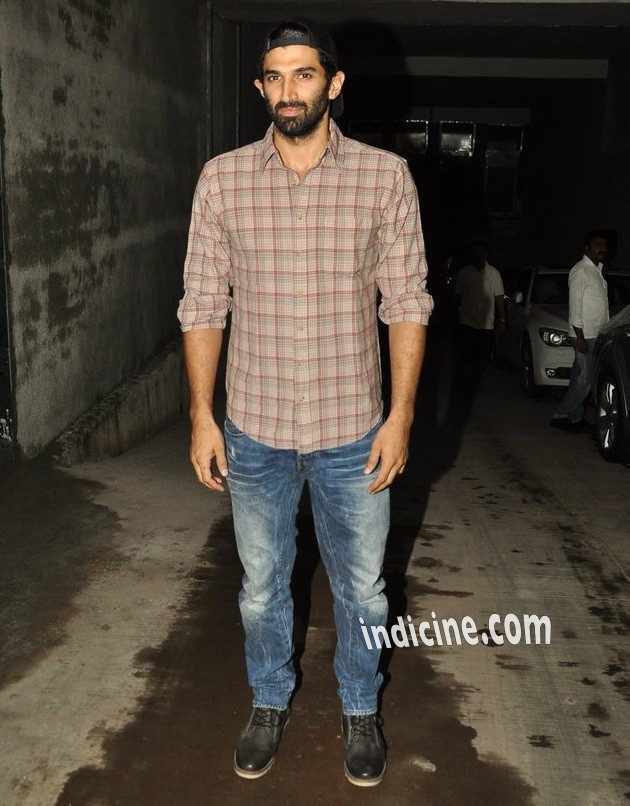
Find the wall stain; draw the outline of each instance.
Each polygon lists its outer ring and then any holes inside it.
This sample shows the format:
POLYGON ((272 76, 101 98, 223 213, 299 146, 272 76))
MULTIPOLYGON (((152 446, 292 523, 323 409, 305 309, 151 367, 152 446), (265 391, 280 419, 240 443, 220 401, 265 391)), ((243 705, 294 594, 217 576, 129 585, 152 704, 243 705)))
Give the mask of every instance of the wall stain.
POLYGON ((64 31, 66 42, 74 49, 79 50, 83 49, 75 34, 71 15, 60 5, 58 8, 58 16, 64 27, 64 31))
POLYGON ((66 41, 73 49, 83 50, 90 40, 98 44, 92 51, 93 59, 98 60, 103 57, 103 47, 109 44, 111 31, 115 24, 115 20, 111 10, 111 0, 96 0, 96 2, 87 2, 83 0, 67 0, 67 8, 60 3, 58 7, 58 15, 63 25, 66 41), (75 24, 75 20, 68 9, 72 9, 82 17, 82 22, 75 24))
POLYGON ((45 148, 34 150, 24 156, 18 177, 25 194, 24 206, 16 210, 18 224, 14 228, 15 253, 20 255, 20 263, 25 264, 41 262, 55 263, 72 244, 84 257, 91 254, 95 234, 103 232, 114 238, 120 231, 120 210, 119 197, 126 195, 126 187, 121 177, 120 163, 111 159, 103 163, 97 154, 89 155, 78 152, 76 141, 68 149, 63 138, 48 135, 45 148), (33 210, 39 210, 37 217, 32 215, 33 210))

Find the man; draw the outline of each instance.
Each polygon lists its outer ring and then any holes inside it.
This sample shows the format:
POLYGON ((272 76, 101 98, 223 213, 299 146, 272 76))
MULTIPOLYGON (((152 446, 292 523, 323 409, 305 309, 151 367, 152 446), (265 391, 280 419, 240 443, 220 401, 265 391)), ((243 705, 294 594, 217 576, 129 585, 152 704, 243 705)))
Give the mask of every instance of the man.
POLYGON ((488 246, 482 241, 473 241, 470 245, 470 264, 460 270, 457 277, 455 289, 456 304, 458 308, 459 328, 458 336, 461 379, 467 393, 473 394, 479 383, 491 355, 494 342, 494 330, 506 330, 506 313, 503 282, 499 271, 487 262, 488 246))
POLYGON ((389 486, 405 466, 431 300, 425 289, 426 266, 415 186, 403 159, 343 137, 330 115, 341 114, 344 74, 338 70, 335 46, 328 33, 310 21, 283 23, 268 35, 261 50, 259 75, 255 82, 273 121, 263 140, 215 158, 204 166, 195 195, 185 272, 185 294, 179 309, 191 395, 191 458, 199 480, 213 491, 229 486, 239 555, 245 571, 239 601, 245 634, 246 665, 253 694, 253 713, 238 739, 233 764, 239 776, 254 779, 268 772, 276 755, 294 687, 290 579, 295 557, 296 512, 303 487, 308 482, 320 552, 331 583, 338 642, 334 662, 343 712, 345 776, 354 784, 368 786, 380 783, 387 763, 377 710, 379 652, 368 650, 360 626, 386 624, 388 611, 381 572, 389 521, 389 486), (382 424, 376 313, 377 286, 383 294, 378 312, 389 328, 392 375, 391 413, 382 424), (212 398, 223 329, 229 308, 232 312, 227 374, 227 416, 223 435, 212 414, 212 398))
POLYGON ((584 403, 590 391, 591 385, 592 353, 599 331, 609 318, 607 283, 602 274, 603 263, 607 252, 607 238, 603 232, 593 230, 586 235, 584 243, 584 254, 581 260, 576 263, 569 274, 569 323, 575 334, 573 344, 575 353, 569 385, 553 416, 550 425, 564 431, 578 432, 588 425, 584 420, 585 407, 584 403))

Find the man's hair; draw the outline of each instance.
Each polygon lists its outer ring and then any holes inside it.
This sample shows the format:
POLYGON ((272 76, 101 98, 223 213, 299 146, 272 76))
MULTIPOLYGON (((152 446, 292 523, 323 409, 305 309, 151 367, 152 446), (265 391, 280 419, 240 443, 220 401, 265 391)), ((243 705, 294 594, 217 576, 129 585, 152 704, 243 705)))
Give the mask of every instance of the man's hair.
POLYGON ((595 238, 602 238, 608 243, 609 238, 609 234, 605 230, 599 229, 594 229, 587 232, 584 238, 583 246, 589 246, 595 238))
MULTIPOLYGON (((308 35, 308 29, 299 23, 282 23, 270 32, 268 39, 273 40, 281 39, 296 36, 304 36, 308 35)), ((321 50, 317 49, 320 64, 324 70, 328 84, 338 71, 337 67, 329 56, 321 50)), ((260 58, 258 65, 258 79, 263 80, 263 62, 266 51, 260 58)))
POLYGON ((489 251, 489 246, 487 242, 481 239, 474 239, 469 241, 468 248, 470 252, 475 247, 479 247, 483 248, 487 255, 489 251))

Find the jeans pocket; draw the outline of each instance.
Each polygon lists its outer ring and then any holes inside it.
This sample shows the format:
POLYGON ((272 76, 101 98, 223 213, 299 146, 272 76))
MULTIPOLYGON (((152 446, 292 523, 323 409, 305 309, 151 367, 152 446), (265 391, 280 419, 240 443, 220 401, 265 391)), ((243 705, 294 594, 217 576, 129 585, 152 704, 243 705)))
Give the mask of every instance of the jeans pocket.
POLYGON ((247 436, 239 429, 237 427, 230 418, 226 416, 224 424, 224 431, 226 435, 233 439, 238 439, 247 436))

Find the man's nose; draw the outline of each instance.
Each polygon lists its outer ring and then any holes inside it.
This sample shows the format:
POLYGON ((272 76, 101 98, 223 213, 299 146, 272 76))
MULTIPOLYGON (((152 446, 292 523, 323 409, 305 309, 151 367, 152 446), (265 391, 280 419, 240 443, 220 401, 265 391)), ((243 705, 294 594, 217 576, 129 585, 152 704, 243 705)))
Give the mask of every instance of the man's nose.
POLYGON ((292 101, 297 100, 297 95, 295 83, 292 79, 286 78, 282 83, 282 87, 281 100, 284 102, 288 102, 292 101))

